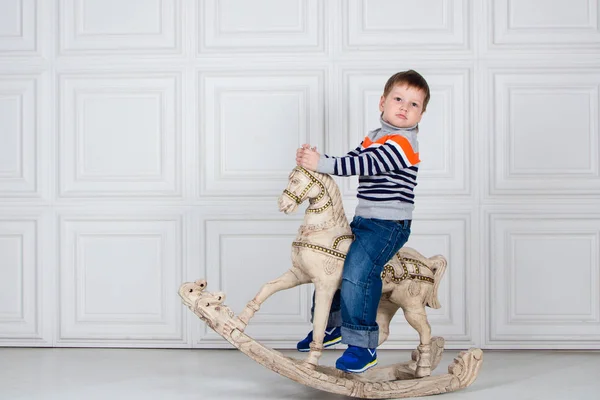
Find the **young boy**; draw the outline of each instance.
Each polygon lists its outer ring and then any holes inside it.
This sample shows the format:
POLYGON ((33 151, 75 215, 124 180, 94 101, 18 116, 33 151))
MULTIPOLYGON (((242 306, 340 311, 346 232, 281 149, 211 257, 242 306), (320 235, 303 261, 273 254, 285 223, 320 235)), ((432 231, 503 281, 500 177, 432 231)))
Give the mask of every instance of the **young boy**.
MULTIPOLYGON (((336 361, 336 367, 341 370, 356 373, 362 372, 377 364, 376 348, 378 344, 379 333, 376 317, 382 289, 381 273, 385 264, 408 241, 414 206, 414 190, 420 161, 417 142, 418 125, 430 99, 430 91, 426 81, 419 73, 410 70, 397 73, 388 79, 379 103, 381 127, 369 133, 357 148, 342 157, 321 156, 313 146, 306 144, 297 150, 296 159, 297 164, 309 170, 341 176, 359 175, 358 202, 354 218, 350 225, 355 238, 345 259, 341 288, 334 297, 324 345, 328 347, 340 341, 348 345, 347 351, 336 361), (341 305, 341 330, 338 324, 341 305)), ((307 351, 312 340, 312 331, 304 340, 298 343, 298 350, 307 351)))

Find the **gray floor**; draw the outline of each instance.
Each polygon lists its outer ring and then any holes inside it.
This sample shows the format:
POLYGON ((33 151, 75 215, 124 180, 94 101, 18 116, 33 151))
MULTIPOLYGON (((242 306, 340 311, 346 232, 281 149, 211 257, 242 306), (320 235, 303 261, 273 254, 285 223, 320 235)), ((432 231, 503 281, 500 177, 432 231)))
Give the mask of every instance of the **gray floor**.
MULTIPOLYGON (((170 399, 217 399, 222 400, 247 399, 346 399, 346 397, 318 391, 301 385, 280 376, 260 366, 236 350, 86 349, 34 349, 0 348, 0 399, 58 399, 62 400, 127 399, 161 400, 170 399)), ((562 399, 569 400, 600 398, 600 352, 532 351, 484 351, 484 365, 477 380, 469 389, 434 397, 435 399, 536 400, 562 399)), ((381 365, 408 360, 409 351, 381 350, 378 357, 381 365)), ((435 374, 446 373, 446 368, 458 351, 446 349, 446 354, 435 374)), ((328 350, 323 357, 323 364, 333 365, 342 350, 328 350)), ((289 355, 300 355, 292 351, 284 351, 289 355)))

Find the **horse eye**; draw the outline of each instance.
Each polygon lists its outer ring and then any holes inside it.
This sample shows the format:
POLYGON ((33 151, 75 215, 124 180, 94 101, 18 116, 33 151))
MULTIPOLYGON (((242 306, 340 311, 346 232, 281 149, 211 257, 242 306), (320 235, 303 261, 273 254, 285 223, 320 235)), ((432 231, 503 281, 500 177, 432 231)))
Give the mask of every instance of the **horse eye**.
POLYGON ((192 293, 193 291, 193 289, 189 289, 189 292, 192 293))

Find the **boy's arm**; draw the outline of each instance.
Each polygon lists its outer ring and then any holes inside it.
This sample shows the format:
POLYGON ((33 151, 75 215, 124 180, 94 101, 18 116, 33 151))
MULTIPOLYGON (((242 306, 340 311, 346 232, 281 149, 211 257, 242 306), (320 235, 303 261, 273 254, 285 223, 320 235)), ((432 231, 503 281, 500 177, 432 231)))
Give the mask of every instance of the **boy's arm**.
POLYGON ((359 146, 353 150, 349 151, 345 156, 341 157, 335 157, 324 154, 319 158, 318 165, 315 171, 322 173, 334 174, 334 167, 336 160, 345 157, 354 157, 360 155, 361 146, 363 142, 359 146))
POLYGON ((343 157, 335 158, 329 158, 321 157, 319 160, 317 171, 342 176, 360 175, 365 176, 376 175, 386 172, 404 169, 420 163, 419 153, 414 151, 412 146, 406 137, 399 135, 395 135, 390 137, 387 141, 380 145, 374 144, 364 149, 357 154, 356 150, 343 157))

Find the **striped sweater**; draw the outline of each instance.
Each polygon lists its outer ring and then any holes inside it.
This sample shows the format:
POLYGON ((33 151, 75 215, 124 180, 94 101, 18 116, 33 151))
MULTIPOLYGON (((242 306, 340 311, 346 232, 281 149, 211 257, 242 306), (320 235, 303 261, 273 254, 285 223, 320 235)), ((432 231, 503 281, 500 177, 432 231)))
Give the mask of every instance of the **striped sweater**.
POLYGON ((371 131, 364 139, 359 146, 342 157, 332 157, 324 154, 319 161, 317 172, 326 173, 341 176, 359 175, 358 202, 355 215, 367 218, 371 218, 391 220, 401 220, 412 219, 412 212, 414 208, 414 189, 417 184, 416 180, 420 161, 419 157, 417 136, 418 126, 410 128, 398 128, 387 123, 381 119, 381 128, 371 131))

